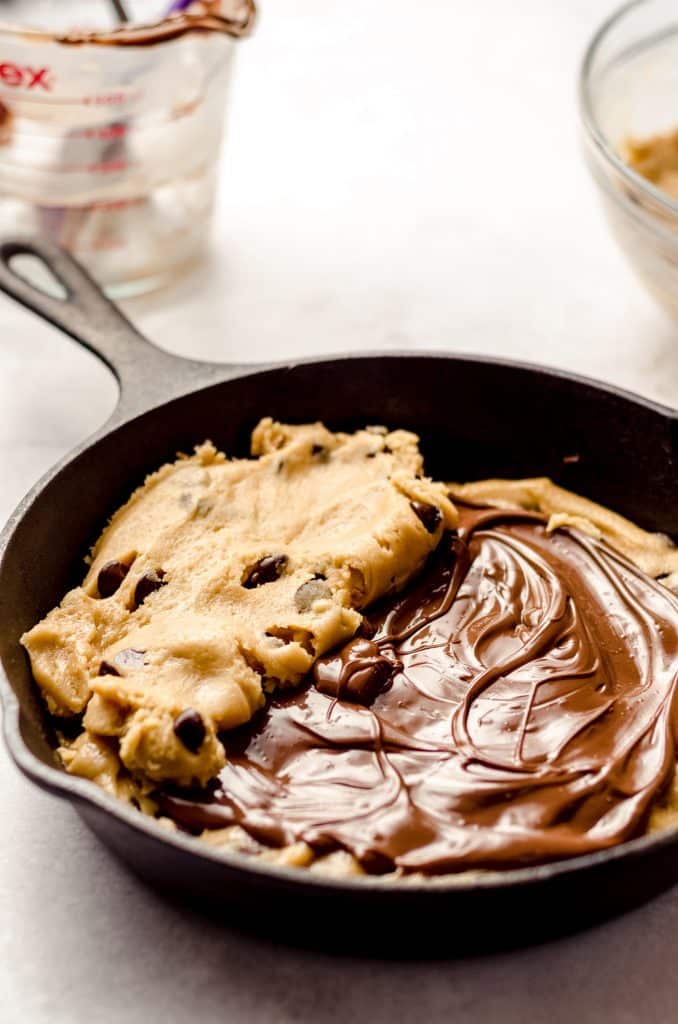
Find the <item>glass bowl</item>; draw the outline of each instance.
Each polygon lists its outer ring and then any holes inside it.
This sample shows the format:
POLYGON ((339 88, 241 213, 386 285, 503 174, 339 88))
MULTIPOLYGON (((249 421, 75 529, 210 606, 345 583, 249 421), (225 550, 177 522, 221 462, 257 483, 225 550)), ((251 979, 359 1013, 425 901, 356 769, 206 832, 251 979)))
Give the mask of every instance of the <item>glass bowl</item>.
POLYGON ((584 132, 585 159, 598 189, 612 233, 632 266, 651 294, 672 316, 678 319, 678 202, 635 171, 626 163, 623 154, 626 140, 641 140, 678 130, 678 8, 674 0, 633 0, 612 14, 596 32, 584 56, 579 78, 579 103, 584 132))

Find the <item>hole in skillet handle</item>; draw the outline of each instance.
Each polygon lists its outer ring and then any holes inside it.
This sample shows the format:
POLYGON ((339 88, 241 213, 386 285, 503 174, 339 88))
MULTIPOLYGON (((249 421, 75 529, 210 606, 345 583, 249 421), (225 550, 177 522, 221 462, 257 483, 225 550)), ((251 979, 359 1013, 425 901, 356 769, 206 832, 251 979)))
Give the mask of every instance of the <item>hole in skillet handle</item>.
POLYGON ((50 241, 40 238, 0 239, 0 290, 98 356, 115 375, 126 395, 127 413, 147 409, 152 397, 167 398, 166 378, 176 377, 174 390, 183 390, 187 368, 198 376, 191 361, 180 361, 152 345, 105 294, 83 266, 66 251, 50 241))
POLYGON ((101 356, 106 358, 97 344, 106 330, 127 328, 130 332, 134 330, 121 312, 106 297, 84 268, 67 252, 48 240, 39 238, 0 239, 0 290, 101 356))
POLYGON ((134 330, 122 313, 106 296, 84 267, 64 249, 44 238, 21 238, 0 239, 0 289, 32 311, 44 317, 82 343, 89 344, 89 339, 83 334, 102 326, 123 325, 134 330))
POLYGON ((69 298, 69 294, 64 284, 44 261, 34 254, 30 253, 18 253, 8 259, 8 265, 11 271, 34 288, 57 300, 65 301, 69 298))

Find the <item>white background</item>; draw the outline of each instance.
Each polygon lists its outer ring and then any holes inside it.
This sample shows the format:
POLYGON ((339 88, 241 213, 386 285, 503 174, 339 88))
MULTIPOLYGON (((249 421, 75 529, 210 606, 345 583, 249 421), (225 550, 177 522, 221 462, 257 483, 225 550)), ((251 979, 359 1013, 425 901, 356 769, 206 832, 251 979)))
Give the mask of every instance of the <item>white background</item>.
MULTIPOLYGON (((236 361, 281 359, 329 351, 423 347, 493 353, 548 363, 602 377, 678 407, 678 329, 646 298, 609 239, 579 153, 575 95, 576 67, 585 42, 609 8, 607 0, 488 0, 476 4, 453 0, 341 0, 267 0, 256 36, 240 49, 212 260, 170 292, 126 304, 128 312, 153 339, 174 353, 236 361)), ((678 890, 616 922, 557 943, 516 953, 440 964, 395 964, 338 959, 266 945, 166 905, 113 861, 68 807, 44 795, 19 776, 2 750, 0 778, 0 1018, 4 1024, 221 1021, 261 1024, 359 1021, 590 1022, 675 1021, 678 890)), ((0 512, 5 516, 42 471, 103 421, 117 392, 106 370, 93 357, 0 298, 0 512)))

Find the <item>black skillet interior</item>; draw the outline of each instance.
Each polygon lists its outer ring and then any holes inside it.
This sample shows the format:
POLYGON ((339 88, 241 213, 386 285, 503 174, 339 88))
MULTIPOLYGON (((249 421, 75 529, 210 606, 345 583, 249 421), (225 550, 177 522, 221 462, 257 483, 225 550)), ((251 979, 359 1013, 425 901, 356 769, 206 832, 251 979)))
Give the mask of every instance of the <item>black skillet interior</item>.
POLYGON ((247 454, 248 434, 262 414, 297 422, 319 419, 338 429, 378 422, 411 429, 420 434, 429 474, 447 480, 543 475, 622 512, 646 527, 678 536, 678 420, 672 412, 605 386, 529 366, 458 356, 412 354, 339 358, 246 372, 168 357, 144 341, 67 256, 44 242, 15 242, 0 244, 0 288, 93 349, 111 366, 122 384, 122 401, 108 425, 28 495, 4 531, 0 572, 0 651, 5 675, 5 733, 14 759, 34 781, 72 800, 94 830, 141 875, 166 891, 213 908, 225 908, 226 917, 316 944, 395 952, 449 952, 516 943, 579 926, 633 904, 678 879, 678 836, 646 837, 618 849, 564 863, 477 879, 466 876, 433 885, 386 886, 381 882, 336 883, 291 870, 258 868, 238 858, 205 853, 193 840, 165 835, 153 824, 55 766, 52 729, 18 642, 21 633, 47 612, 82 575, 82 559, 111 512, 154 467, 208 437, 230 454, 247 454), (9 266, 14 256, 26 253, 39 257, 65 286, 66 300, 51 299, 24 282, 9 266), (456 926, 444 935, 423 926, 444 916, 456 926))

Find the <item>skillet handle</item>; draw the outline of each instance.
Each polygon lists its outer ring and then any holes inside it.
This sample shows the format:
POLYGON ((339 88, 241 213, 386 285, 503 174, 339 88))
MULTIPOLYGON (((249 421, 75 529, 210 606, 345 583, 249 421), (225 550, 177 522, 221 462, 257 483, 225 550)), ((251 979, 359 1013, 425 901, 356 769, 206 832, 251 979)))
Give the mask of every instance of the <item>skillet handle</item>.
MULTIPOLYGON (((67 334, 101 359, 118 379, 120 399, 114 418, 120 420, 218 377, 218 368, 214 365, 181 358, 162 351, 144 337, 111 300, 107 298, 85 269, 68 253, 53 243, 41 238, 19 238, 0 241, 0 290, 67 334), (32 284, 11 267, 16 256, 29 256, 37 259, 61 287, 65 296, 57 297, 32 284)), ((226 367, 221 367, 221 377, 227 376, 226 367)))

